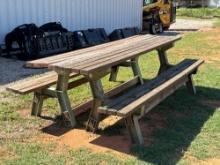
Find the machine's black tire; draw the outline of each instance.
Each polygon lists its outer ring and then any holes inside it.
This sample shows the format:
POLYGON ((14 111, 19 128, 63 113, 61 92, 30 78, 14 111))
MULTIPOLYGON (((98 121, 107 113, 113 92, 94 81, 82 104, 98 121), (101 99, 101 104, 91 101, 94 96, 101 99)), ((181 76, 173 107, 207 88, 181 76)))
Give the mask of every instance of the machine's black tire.
POLYGON ((163 27, 164 30, 169 30, 170 26, 166 27, 163 27))
POLYGON ((151 24, 150 27, 150 34, 154 34, 153 35, 157 34, 156 25, 155 24, 151 24))
POLYGON ((164 28, 162 24, 160 24, 159 27, 159 33, 163 33, 164 32, 164 28))

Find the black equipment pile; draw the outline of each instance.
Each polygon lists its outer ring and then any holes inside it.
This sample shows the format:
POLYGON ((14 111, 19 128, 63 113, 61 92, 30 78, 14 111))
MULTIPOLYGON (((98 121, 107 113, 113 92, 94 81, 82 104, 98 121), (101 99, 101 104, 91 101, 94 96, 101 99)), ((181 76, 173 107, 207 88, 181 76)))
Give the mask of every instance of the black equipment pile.
POLYGON ((61 23, 57 22, 50 22, 38 27, 34 24, 24 24, 15 28, 12 32, 8 33, 5 38, 6 51, 8 56, 10 56, 12 52, 16 51, 20 52, 15 54, 19 60, 29 60, 41 58, 56 54, 67 52, 78 49, 89 47, 116 40, 129 37, 135 35, 139 33, 137 28, 129 28, 119 29, 115 30, 108 36, 104 28, 90 29, 86 30, 82 30, 71 32, 64 28, 61 23), (17 48, 13 48, 15 43, 17 43, 17 48))
POLYGON ((53 54, 65 52, 69 51, 73 49, 73 34, 67 30, 68 29, 63 28, 61 24, 57 22, 52 22, 43 25, 40 27, 38 27, 34 24, 25 24, 18 27, 13 30, 13 31, 6 35, 5 39, 6 49, 8 55, 15 50, 19 50, 21 52, 18 54, 16 54, 18 59, 25 60, 35 59, 48 56, 53 54), (18 45, 18 49, 13 49, 13 44, 15 41, 18 45))
POLYGON ((75 49, 85 48, 88 47, 97 45, 108 42, 110 41, 104 29, 105 28, 98 28, 96 29, 92 29, 77 31, 74 32, 74 37, 75 49))
POLYGON ((109 38, 112 42, 113 41, 121 39, 126 38, 139 34, 139 32, 138 28, 134 27, 130 28, 128 28, 118 29, 114 30, 109 36, 109 38))

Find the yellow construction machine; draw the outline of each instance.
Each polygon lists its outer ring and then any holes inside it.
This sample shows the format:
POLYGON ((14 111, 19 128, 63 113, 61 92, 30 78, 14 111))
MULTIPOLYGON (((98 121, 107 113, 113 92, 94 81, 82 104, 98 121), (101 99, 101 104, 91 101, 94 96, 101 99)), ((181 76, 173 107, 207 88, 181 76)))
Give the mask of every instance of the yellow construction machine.
POLYGON ((176 4, 175 0, 144 0, 143 3, 143 30, 147 30, 148 31, 152 34, 161 33, 165 30, 169 29, 170 25, 175 22, 176 18, 176 4))

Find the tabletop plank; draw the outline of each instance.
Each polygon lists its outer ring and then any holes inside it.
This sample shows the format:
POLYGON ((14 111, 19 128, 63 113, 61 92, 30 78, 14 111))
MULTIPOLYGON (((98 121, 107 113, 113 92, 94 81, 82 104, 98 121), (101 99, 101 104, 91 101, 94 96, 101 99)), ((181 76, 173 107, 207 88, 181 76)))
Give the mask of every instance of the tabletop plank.
POLYGON ((146 47, 146 45, 142 45, 141 47, 138 47, 128 51, 125 54, 124 52, 122 57, 122 54, 118 54, 117 58, 115 55, 114 59, 106 59, 106 61, 103 61, 100 63, 99 64, 93 63, 93 65, 87 66, 83 68, 78 67, 81 71, 80 73, 84 74, 88 74, 95 71, 95 70, 99 70, 100 68, 107 67, 112 67, 117 65, 125 61, 136 57, 141 54, 149 52, 164 45, 166 45, 173 42, 173 41, 168 40, 164 40, 163 43, 159 42, 149 46, 147 50, 146 47), (166 43, 164 42, 167 41, 166 43))
POLYGON ((146 53, 158 48, 174 42, 180 39, 182 37, 178 36, 160 36, 144 35, 146 36, 141 36, 137 37, 134 39, 128 40, 124 39, 124 42, 120 45, 117 44, 107 47, 103 50, 95 50, 91 52, 88 52, 82 55, 78 56, 73 56, 67 60, 62 61, 57 63, 50 64, 48 67, 51 69, 58 71, 67 71, 67 70, 72 72, 84 74, 88 74, 95 71, 95 70, 99 70, 104 67, 111 67, 116 65, 124 61, 135 57, 143 53, 146 53))
MULTIPOLYGON (((125 40, 120 40, 103 44, 87 48, 77 50, 53 56, 40 59, 31 61, 29 61, 26 63, 26 67, 35 68, 46 68, 50 65, 54 63, 61 62, 73 57, 74 56, 79 56, 83 54, 84 57, 86 53, 90 53, 91 55, 91 52, 101 51, 107 49, 105 48, 111 47, 115 45, 121 45, 128 42, 133 41, 139 40, 141 39, 140 36, 137 35, 135 36, 130 37, 125 40)), ((149 35, 147 36, 142 36, 145 38, 149 38, 154 37, 149 35)))
MULTIPOLYGON (((99 64, 104 62, 107 61, 111 60, 113 58, 121 57, 127 55, 127 53, 132 52, 139 49, 143 47, 146 47, 146 43, 150 43, 148 42, 144 42, 144 40, 141 40, 139 43, 135 42, 130 45, 125 45, 128 47, 123 47, 119 49, 113 50, 111 52, 111 50, 104 53, 98 54, 96 52, 95 56, 96 55, 95 57, 91 56, 90 55, 88 59, 87 57, 83 58, 85 59, 83 62, 82 58, 78 59, 70 59, 72 60, 68 62, 70 63, 62 62, 65 64, 59 63, 60 66, 65 65, 66 70, 67 69, 71 69, 73 65, 79 69, 82 69, 91 66, 95 65, 99 65, 99 64)), ((165 37, 163 40, 160 40, 158 41, 156 37, 152 40, 150 41, 153 43, 157 43, 163 41, 164 41, 165 37)), ((56 64, 55 64, 56 66, 58 65, 56 64)), ((72 71, 74 71, 73 69, 72 71)))
MULTIPOLYGON (((69 67, 67 65, 73 65, 77 66, 81 65, 81 67, 84 63, 89 64, 93 64, 91 63, 102 59, 108 57, 113 57, 113 55, 116 55, 122 52, 124 52, 129 49, 133 49, 134 46, 138 46, 144 43, 142 42, 147 40, 149 44, 150 43, 149 41, 151 41, 151 42, 157 39, 157 37, 154 37, 150 36, 154 39, 153 40, 149 40, 152 38, 144 38, 144 37, 139 38, 139 40, 125 42, 125 43, 112 46, 104 49, 91 52, 88 52, 84 54, 73 56, 71 58, 67 58, 66 60, 59 62, 59 65, 65 65, 65 67, 69 67), (69 61, 68 64, 67 63, 67 61, 69 61)), ((55 64, 56 66, 56 63, 55 64)))

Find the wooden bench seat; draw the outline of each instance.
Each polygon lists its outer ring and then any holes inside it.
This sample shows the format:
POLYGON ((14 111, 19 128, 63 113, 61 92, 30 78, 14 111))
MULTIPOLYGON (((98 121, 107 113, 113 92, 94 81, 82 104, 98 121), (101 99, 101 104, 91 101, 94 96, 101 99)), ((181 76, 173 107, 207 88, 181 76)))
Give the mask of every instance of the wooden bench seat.
POLYGON ((139 118, 148 112, 166 98, 182 86, 186 84, 189 89, 194 93, 196 92, 192 80, 192 74, 195 74, 198 68, 203 62, 202 60, 195 60, 187 59, 182 62, 161 74, 156 78, 150 81, 146 82, 142 85, 136 85, 117 96, 110 97, 107 102, 107 106, 103 107, 99 107, 98 112, 104 114, 120 116, 120 117, 125 118, 127 127, 128 127, 133 141, 139 144, 143 144, 143 138, 141 134, 140 127, 138 123, 139 118))
MULTIPOLYGON (((52 88, 51 86, 56 84, 58 79, 58 76, 56 72, 49 72, 44 74, 37 77, 33 77, 25 81, 16 83, 5 88, 9 91, 19 94, 23 95, 28 94, 34 92, 34 96, 33 100, 32 109, 31 115, 36 116, 41 116, 42 107, 43 105, 43 101, 48 98, 57 98, 57 93, 56 89, 52 88)), ((87 79, 83 77, 76 80, 71 81, 72 78, 76 78, 80 74, 72 73, 70 75, 70 81, 68 85, 68 89, 71 89, 81 85, 88 82, 88 80, 87 79)), ((82 112, 78 112, 79 114, 83 112, 88 109, 88 108, 87 104, 89 105, 92 103, 88 102, 84 105, 77 107, 77 109, 83 108, 82 112)))
MULTIPOLYGON (((57 73, 53 72, 49 72, 44 74, 37 77, 33 77, 23 82, 16 83, 11 85, 6 88, 9 91, 11 91, 18 94, 22 94, 22 95, 37 91, 43 89, 47 88, 55 84, 56 84, 58 78, 57 73)), ((78 74, 74 73, 70 75, 71 79, 79 75, 78 74)))

